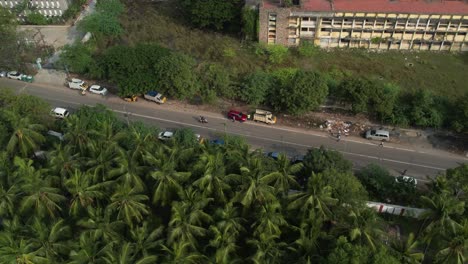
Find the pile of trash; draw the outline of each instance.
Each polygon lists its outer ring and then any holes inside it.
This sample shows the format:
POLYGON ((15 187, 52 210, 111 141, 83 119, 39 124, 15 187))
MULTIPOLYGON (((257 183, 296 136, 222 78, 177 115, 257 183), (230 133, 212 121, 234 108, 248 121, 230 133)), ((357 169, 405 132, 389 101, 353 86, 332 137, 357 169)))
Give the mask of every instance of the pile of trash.
POLYGON ((326 129, 329 133, 334 134, 342 134, 346 136, 350 135, 351 134, 359 134, 367 129, 368 128, 364 125, 359 124, 348 121, 326 120, 326 121, 323 125, 319 125, 321 129, 326 129))

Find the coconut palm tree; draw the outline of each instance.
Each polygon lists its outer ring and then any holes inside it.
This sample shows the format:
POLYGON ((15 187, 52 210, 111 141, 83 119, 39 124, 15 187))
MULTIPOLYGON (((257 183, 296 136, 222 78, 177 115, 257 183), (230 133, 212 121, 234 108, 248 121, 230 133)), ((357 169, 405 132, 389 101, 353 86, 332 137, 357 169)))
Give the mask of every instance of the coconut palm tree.
POLYGON ((299 237, 287 248, 291 251, 294 252, 297 257, 299 263, 314 263, 316 259, 320 259, 319 244, 318 240, 322 231, 323 223, 321 217, 308 217, 305 221, 301 223, 299 227, 292 227, 294 230, 299 231, 299 237))
POLYGON ((43 222, 38 218, 33 218, 32 224, 28 225, 29 229, 29 237, 32 239, 28 240, 37 247, 37 254, 45 258, 51 262, 63 262, 63 257, 68 256, 70 249, 67 241, 72 235, 70 227, 66 225, 64 219, 60 219, 48 225, 43 222))
POLYGON ((455 229, 449 229, 445 232, 441 234, 443 246, 441 249, 439 249, 435 257, 435 263, 439 263, 460 264, 466 263, 468 256, 468 220, 464 219, 461 224, 455 224, 455 229))
POLYGON ((298 173, 303 167, 303 163, 292 164, 287 156, 283 154, 281 154, 276 162, 278 166, 277 171, 271 173, 263 177, 262 181, 273 186, 282 197, 286 196, 291 188, 297 189, 300 187, 295 178, 294 174, 298 173))
POLYGON ((41 134, 46 128, 42 125, 37 123, 33 123, 28 117, 22 117, 17 114, 13 112, 7 111, 3 111, 12 128, 13 132, 10 138, 6 147, 7 152, 12 156, 17 154, 23 157, 28 157, 36 151, 45 140, 45 137, 41 134))
POLYGON ((104 182, 97 184, 92 184, 92 177, 86 173, 81 172, 75 169, 74 174, 70 178, 65 181, 64 185, 65 189, 69 192, 71 196, 70 201, 70 210, 69 208, 70 215, 78 216, 82 209, 85 209, 89 206, 96 206, 96 200, 101 199, 105 197, 105 192, 102 192, 104 188, 113 182, 104 182))
POLYGON ((417 251, 417 249, 420 244, 416 239, 414 233, 410 233, 407 239, 405 240, 394 240, 392 243, 392 248, 398 253, 398 257, 399 261, 403 264, 416 264, 421 263, 424 257, 424 253, 417 251))
POLYGON ((329 219, 332 214, 330 207, 337 204, 338 200, 332 197, 332 189, 329 185, 324 185, 325 179, 324 181, 322 173, 316 174, 312 172, 312 174, 308 181, 307 188, 305 192, 300 192, 291 194, 289 198, 290 202, 287 209, 299 210, 302 214, 302 218, 306 218, 310 215, 314 215, 316 214, 324 219, 329 219))
POLYGON ((372 209, 368 208, 350 208, 347 217, 343 221, 338 223, 337 232, 347 234, 351 241, 355 241, 361 244, 365 244, 369 246, 372 250, 376 250, 379 242, 382 237, 383 233, 382 228, 382 220, 378 217, 376 212, 372 209))
POLYGON ((163 239, 161 239, 162 235, 163 235, 164 227, 160 226, 154 229, 147 221, 143 221, 142 224, 130 229, 129 233, 130 235, 131 241, 134 246, 136 253, 142 256, 151 256, 150 251, 154 251, 156 248, 160 247, 163 243, 163 239))
POLYGON ((8 187, 5 188, 4 186, 0 184, 0 217, 4 217, 7 218, 12 217, 16 210, 16 207, 20 192, 20 190, 16 185, 12 185, 8 187))
POLYGON ((194 248, 196 248, 198 244, 198 238, 205 237, 208 233, 207 229, 202 225, 213 221, 210 215, 203 211, 203 208, 199 207, 198 205, 194 205, 187 202, 181 201, 183 202, 174 202, 172 206, 172 214, 171 219, 169 223, 170 230, 169 231, 168 243, 172 245, 177 242, 188 243, 194 248))
POLYGON ((270 236, 265 234, 261 234, 259 238, 248 240, 247 243, 257 250, 255 252, 249 259, 256 264, 268 263, 277 264, 283 263, 282 259, 284 255, 287 244, 283 242, 279 242, 279 237, 275 236, 270 236))
POLYGON ((55 149, 50 152, 49 169, 53 174, 58 175, 63 178, 66 178, 72 175, 75 170, 76 169, 80 168, 79 153, 73 153, 73 147, 68 144, 60 144, 56 145, 55 149))
POLYGON ((137 190, 142 191, 146 189, 146 186, 142 180, 141 176, 145 175, 147 167, 143 166, 141 162, 136 158, 136 154, 132 151, 119 151, 119 155, 116 157, 115 161, 118 165, 118 167, 113 169, 108 173, 111 178, 117 177, 118 181, 121 185, 128 186, 137 190))
POLYGON ((121 149, 116 142, 109 142, 91 141, 89 145, 89 154, 84 163, 90 173, 93 177, 93 182, 100 182, 108 180, 111 176, 110 173, 115 166, 113 165, 118 162, 118 154, 120 153, 121 149))
POLYGON ((128 186, 124 186, 120 185, 117 188, 115 193, 111 196, 111 202, 106 209, 112 212, 117 212, 117 219, 124 220, 131 228, 134 224, 134 222, 141 222, 144 216, 149 214, 148 206, 144 203, 149 199, 146 195, 140 193, 140 191, 135 188, 131 188, 128 186))
POLYGON ((192 245, 188 242, 182 241, 177 241, 179 242, 172 243, 170 247, 163 245, 162 248, 165 253, 164 256, 164 260, 160 263, 165 263, 180 264, 184 263, 191 264, 200 264, 207 263, 208 259, 207 257, 201 254, 197 251, 193 249, 192 245))
POLYGON ((83 233, 92 233, 92 237, 102 240, 104 243, 117 242, 121 241, 123 239, 122 236, 124 232, 124 228, 126 227, 125 222, 118 220, 112 221, 110 213, 99 207, 95 208, 90 207, 87 211, 89 217, 83 218, 77 221, 77 226, 78 226, 84 229, 83 233))
POLYGON ((0 263, 30 264, 37 263, 47 263, 47 259, 38 255, 36 251, 37 247, 34 243, 25 239, 19 237, 15 237, 13 234, 6 232, 0 232, 0 263))
POLYGON ((176 151, 167 153, 164 148, 160 148, 155 155, 148 153, 145 155, 145 159, 155 169, 150 174, 152 178, 155 182, 153 199, 152 200, 153 204, 166 205, 170 204, 173 200, 181 195, 183 189, 181 184, 190 178, 191 172, 181 172, 176 170, 179 157, 176 151))
POLYGON ((210 197, 214 198, 216 202, 222 203, 226 203, 229 197, 230 186, 226 181, 223 154, 220 152, 216 152, 216 154, 212 154, 206 153, 202 154, 196 166, 196 167, 203 171, 203 175, 193 183, 196 186, 200 189, 205 197, 210 197))
POLYGON ((250 161, 249 167, 241 167, 241 186, 239 191, 234 198, 234 201, 238 201, 242 203, 246 208, 250 208, 253 204, 261 206, 265 204, 274 202, 276 199, 275 194, 274 196, 275 191, 273 187, 268 185, 263 178, 266 174, 262 163, 262 159, 258 157, 253 157, 250 161))
POLYGON ((99 134, 96 131, 89 127, 89 120, 83 117, 80 117, 76 115, 72 115, 66 119, 65 142, 72 146, 73 153, 80 153, 82 157, 87 153, 89 144, 93 137, 98 137, 99 134))
POLYGON ((425 225, 426 237, 430 243, 431 238, 439 233, 438 229, 449 229, 453 230, 455 228, 456 222, 455 220, 462 215, 465 209, 464 206, 464 202, 458 199, 452 195, 447 191, 443 191, 438 194, 436 193, 431 196, 422 196, 421 200, 423 207, 427 209, 420 215, 420 219, 424 220, 425 225))
POLYGON ((117 241, 108 242, 106 243, 101 240, 97 237, 95 233, 85 232, 79 236, 79 243, 75 247, 70 253, 70 260, 69 264, 74 264, 97 263, 110 263, 113 261, 109 256, 113 253, 112 248, 116 245, 117 241))
POLYGON ((259 236, 261 234, 269 236, 281 236, 281 227, 287 225, 287 223, 283 216, 280 203, 278 202, 273 202, 271 203, 265 204, 259 207, 256 215, 257 221, 252 225, 254 229, 254 235, 259 236))
POLYGON ((67 199, 61 194, 61 189, 50 186, 46 181, 41 179, 40 174, 36 174, 35 177, 29 180, 24 184, 21 187, 25 194, 21 202, 20 211, 24 212, 33 209, 37 217, 44 217, 47 215, 54 218, 58 212, 62 211, 62 203, 67 199))

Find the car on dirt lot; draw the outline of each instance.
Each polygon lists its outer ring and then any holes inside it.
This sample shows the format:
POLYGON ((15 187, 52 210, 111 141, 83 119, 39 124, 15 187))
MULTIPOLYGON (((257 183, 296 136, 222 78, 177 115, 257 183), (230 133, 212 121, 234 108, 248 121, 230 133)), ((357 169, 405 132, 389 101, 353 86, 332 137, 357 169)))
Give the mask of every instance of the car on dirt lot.
POLYGON ((232 119, 233 120, 243 122, 247 120, 247 115, 242 113, 242 112, 234 110, 230 110, 227 115, 228 119, 232 119))
POLYGON ((11 79, 21 80, 23 76, 24 75, 16 71, 12 71, 7 73, 7 77, 11 79))
POLYGON ((109 91, 105 88, 99 85, 92 85, 91 87, 90 85, 89 92, 91 92, 92 93, 101 95, 105 96, 108 92, 109 91))
POLYGON ((170 131, 163 131, 165 132, 161 132, 158 134, 158 138, 161 140, 166 141, 172 139, 174 135, 174 133, 170 131))

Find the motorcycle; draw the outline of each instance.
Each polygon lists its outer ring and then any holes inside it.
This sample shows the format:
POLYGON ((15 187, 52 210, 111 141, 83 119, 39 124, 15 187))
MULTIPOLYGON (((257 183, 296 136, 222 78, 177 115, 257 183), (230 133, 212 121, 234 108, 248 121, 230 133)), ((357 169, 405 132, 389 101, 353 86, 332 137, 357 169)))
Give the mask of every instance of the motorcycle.
POLYGON ((205 117, 201 116, 200 117, 198 121, 201 123, 208 123, 207 119, 205 117))

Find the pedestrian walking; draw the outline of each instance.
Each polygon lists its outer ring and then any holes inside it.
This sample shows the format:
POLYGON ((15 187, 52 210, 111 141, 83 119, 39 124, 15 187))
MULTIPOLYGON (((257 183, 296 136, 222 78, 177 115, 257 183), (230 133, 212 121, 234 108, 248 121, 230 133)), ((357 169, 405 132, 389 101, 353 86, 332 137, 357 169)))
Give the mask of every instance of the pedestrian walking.
POLYGON ((381 147, 385 146, 384 145, 382 140, 381 143, 378 145, 381 147))
POLYGON ((341 139, 341 131, 338 131, 337 140, 338 143, 341 139))

